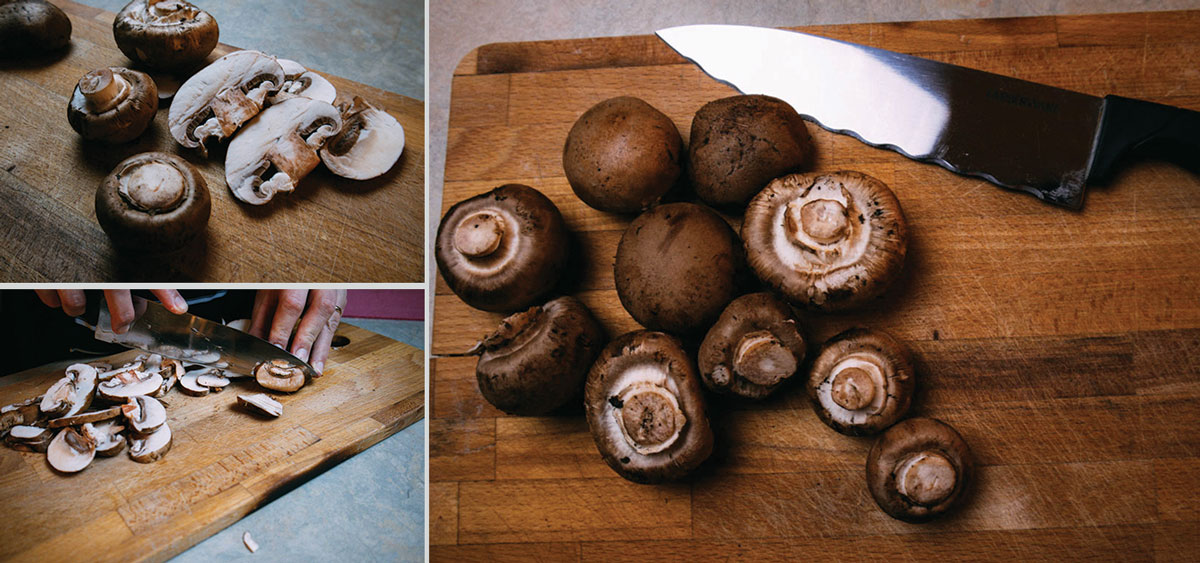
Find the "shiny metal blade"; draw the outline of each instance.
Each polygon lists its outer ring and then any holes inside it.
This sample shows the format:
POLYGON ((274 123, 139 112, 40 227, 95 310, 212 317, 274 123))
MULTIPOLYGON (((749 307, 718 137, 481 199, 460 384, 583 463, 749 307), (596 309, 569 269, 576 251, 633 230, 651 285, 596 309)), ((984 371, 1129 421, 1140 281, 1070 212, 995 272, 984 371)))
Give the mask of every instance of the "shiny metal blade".
POLYGON ((694 25, 659 30, 658 36, 713 77, 747 94, 765 94, 785 100, 801 115, 834 132, 848 134, 874 146, 891 149, 917 160, 935 163, 957 173, 980 177, 1004 187, 1025 191, 1054 204, 1075 208, 1082 206, 1084 187, 1100 125, 1102 98, 879 49, 784 30, 730 25, 694 25))
POLYGON ((310 378, 319 377, 312 367, 286 351, 247 333, 187 313, 176 315, 158 303, 134 296, 133 301, 136 318, 126 333, 118 334, 112 330, 111 317, 106 305, 102 304, 94 335, 98 340, 115 343, 186 362, 204 364, 249 376, 257 363, 279 359, 300 366, 310 378))

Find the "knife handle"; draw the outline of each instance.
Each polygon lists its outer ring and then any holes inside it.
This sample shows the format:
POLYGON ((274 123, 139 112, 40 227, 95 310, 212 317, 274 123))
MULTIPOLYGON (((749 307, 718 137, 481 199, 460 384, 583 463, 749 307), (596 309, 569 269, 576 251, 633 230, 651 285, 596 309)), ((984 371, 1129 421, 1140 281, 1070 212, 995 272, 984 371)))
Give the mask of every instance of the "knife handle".
POLYGON ((1200 112, 1193 111, 1146 101, 1110 95, 1104 98, 1101 125, 1096 150, 1088 177, 1088 181, 1105 182, 1111 179, 1115 168, 1121 158, 1130 151, 1144 146, 1154 156, 1177 160, 1187 167, 1194 169, 1200 165, 1200 112))

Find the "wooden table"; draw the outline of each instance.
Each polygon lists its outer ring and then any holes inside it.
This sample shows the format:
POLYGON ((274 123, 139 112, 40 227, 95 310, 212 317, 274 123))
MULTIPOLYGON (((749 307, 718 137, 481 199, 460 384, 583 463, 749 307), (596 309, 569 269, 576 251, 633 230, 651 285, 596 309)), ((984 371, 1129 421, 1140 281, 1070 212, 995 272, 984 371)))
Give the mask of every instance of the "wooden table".
MULTIPOLYGON (((581 414, 538 418, 505 416, 481 399, 474 380, 472 358, 435 358, 464 350, 495 327, 501 316, 472 310, 437 282, 433 323, 430 438, 431 554, 436 561, 487 558, 618 560, 929 558, 1170 560, 1195 558, 1200 547, 1200 178, 1172 164, 1144 161, 1125 168, 1111 186, 1090 188, 1083 212, 1072 212, 810 126, 819 152, 815 170, 859 169, 885 181, 899 195, 912 233, 905 273, 882 306, 851 314, 805 316, 815 343, 855 324, 885 329, 909 343, 918 361, 919 389, 912 415, 940 417, 962 431, 981 465, 971 499, 956 514, 927 525, 907 525, 884 516, 866 491, 863 466, 871 441, 838 435, 817 421, 800 387, 792 384, 761 404, 710 397, 717 451, 694 477, 676 484, 643 487, 621 479, 600 460, 581 414)), ((554 199, 580 241, 587 265, 563 289, 583 299, 613 336, 639 328, 618 302, 610 269, 617 241, 631 218, 596 212, 575 198, 562 174, 561 149, 571 123, 595 102, 621 94, 641 97, 670 116, 687 139, 692 115, 703 103, 735 92, 709 78, 653 36, 486 45, 463 59, 453 80, 443 207, 503 183, 523 181, 554 199)), ((1100 95, 1116 93, 1200 110, 1200 11, 811 27, 805 31, 1100 95)))
MULTIPOLYGON (((65 0, 57 2, 71 18, 73 29, 71 50, 57 60, 0 64, 0 170, 0 254, 0 281, 34 282, 177 281, 228 282, 420 282, 423 278, 424 180, 424 102, 323 73, 337 89, 340 97, 358 95, 395 116, 405 129, 406 147, 399 161, 388 173, 374 180, 356 181, 337 177, 321 165, 300 182, 293 194, 281 194, 264 206, 247 205, 233 198, 224 180, 224 148, 215 151, 213 161, 176 144, 167 130, 167 110, 160 110, 149 131, 134 142, 117 146, 82 141, 66 121, 67 102, 79 78, 95 68, 132 64, 117 48, 111 31, 114 14, 65 0), (94 193, 101 180, 124 158, 153 149, 179 154, 202 171, 212 197, 212 214, 205 239, 166 259, 117 253, 95 219, 94 193)), ((221 44, 210 58, 214 59, 235 49, 221 44)))

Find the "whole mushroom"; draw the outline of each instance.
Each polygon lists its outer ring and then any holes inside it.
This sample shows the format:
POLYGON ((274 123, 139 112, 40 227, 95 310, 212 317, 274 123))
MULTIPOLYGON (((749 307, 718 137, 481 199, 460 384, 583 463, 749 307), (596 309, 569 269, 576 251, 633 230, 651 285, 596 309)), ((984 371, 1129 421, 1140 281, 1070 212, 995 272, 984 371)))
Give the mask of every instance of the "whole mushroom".
POLYGON ((879 507, 893 518, 912 523, 926 522, 949 511, 965 497, 965 491, 971 482, 974 469, 974 461, 967 443, 955 429, 941 421, 929 418, 912 418, 895 425, 876 440, 869 453, 866 466, 866 475, 868 488, 879 507))
POLYGON ((799 322, 788 305, 773 295, 765 292, 744 295, 731 302, 708 332, 700 346, 698 361, 702 381, 711 390, 751 398, 761 398, 768 395, 797 373, 806 355, 806 345, 799 322))
POLYGON ((806 388, 814 410, 823 422, 840 433, 853 436, 874 435, 894 424, 904 417, 910 407, 915 385, 915 376, 910 353, 905 345, 884 332, 862 328, 852 328, 833 337, 823 345, 811 368, 806 388))
POLYGON ((68 120, 73 129, 85 139, 114 143, 124 143, 139 137, 154 119, 158 106, 157 88, 153 80, 145 73, 120 67, 108 67, 89 72, 80 79, 68 104, 68 120))
POLYGON ((18 57, 32 54, 56 51, 65 47, 70 43, 72 24, 66 14, 56 6, 43 0, 9 0, 0 3, 0 58, 18 57))
POLYGON ((179 71, 186 70, 204 60, 218 43, 219 29, 216 21, 210 14, 183 0, 134 0, 125 6, 117 15, 113 23, 113 33, 118 48, 131 59, 154 69, 179 71))
POLYGON ((204 232, 211 213, 211 200, 205 181, 192 165, 178 156, 159 152, 137 154, 121 162, 103 181, 96 192, 95 203, 97 220, 117 248, 125 251, 164 254, 182 249, 204 232))

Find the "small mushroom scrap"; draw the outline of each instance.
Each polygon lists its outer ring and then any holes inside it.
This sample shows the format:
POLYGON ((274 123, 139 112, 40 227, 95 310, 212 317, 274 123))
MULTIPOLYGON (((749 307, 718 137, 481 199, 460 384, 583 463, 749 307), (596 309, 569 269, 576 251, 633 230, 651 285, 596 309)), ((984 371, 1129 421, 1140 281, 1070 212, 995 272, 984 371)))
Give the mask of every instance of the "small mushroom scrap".
POLYGON ((131 59, 153 69, 183 71, 203 61, 218 43, 219 29, 216 20, 207 12, 184 0, 134 0, 125 6, 117 15, 113 23, 114 39, 119 49, 131 59))
POLYGON ((914 393, 915 375, 909 350, 903 344, 884 332, 862 328, 852 328, 835 336, 824 344, 811 369, 807 385, 808 394, 815 412, 824 423, 840 433, 853 436, 874 435, 897 422, 907 413, 914 393))
POLYGON ((73 129, 85 139, 114 143, 125 143, 139 137, 154 119, 158 106, 157 88, 153 80, 145 73, 121 67, 108 67, 89 72, 80 79, 69 101, 68 110, 68 120, 73 129))
POLYGON ((592 366, 585 387, 585 403, 588 423, 597 448, 610 467, 624 478, 639 483, 654 483, 681 478, 697 467, 712 453, 713 439, 695 366, 677 339, 662 332, 638 331, 624 335, 609 343, 592 366))
POLYGON ((73 427, 66 427, 59 431, 51 442, 46 452, 49 464, 56 470, 63 473, 74 473, 85 469, 94 459, 96 452, 96 442, 89 433, 81 431, 73 427))
POLYGON ((149 463, 157 461, 167 454, 172 444, 172 434, 169 425, 164 423, 150 435, 142 436, 131 434, 129 438, 129 452, 130 458, 139 463, 149 463))
POLYGON ((17 425, 10 428, 5 438, 6 445, 15 450, 40 453, 46 451, 55 433, 47 428, 28 425, 17 425))
POLYGON ((335 87, 320 75, 308 70, 295 61, 284 59, 277 59, 284 71, 285 81, 280 89, 266 99, 269 104, 275 104, 294 97, 305 97, 333 104, 337 95, 335 87))
POLYGON ((255 367, 254 374, 256 381, 263 387, 270 390, 290 393, 299 390, 305 383, 305 373, 301 368, 283 360, 273 360, 268 362, 262 362, 255 367))
POLYGON ((326 140, 341 128, 341 118, 337 109, 326 102, 298 97, 269 107, 251 120, 230 142, 226 156, 225 169, 226 182, 235 197, 244 202, 256 205, 266 204, 277 192, 292 192, 298 183, 322 161, 318 152, 326 140))
POLYGON ((806 355, 806 344, 798 321, 788 305, 770 293, 755 293, 742 296, 731 302, 705 336, 698 354, 698 363, 702 380, 710 390, 729 393, 749 398, 761 398, 767 396, 797 372, 806 355))
POLYGON ((878 438, 869 452, 866 467, 866 476, 868 488, 879 507, 893 518, 912 523, 926 522, 949 511, 963 499, 974 470, 974 461, 967 443, 955 429, 941 421, 929 418, 914 418, 898 423, 878 438))
POLYGON ((86 364, 73 364, 66 369, 64 377, 60 379, 47 390, 40 404, 40 409, 43 414, 57 417, 72 416, 84 410, 90 405, 97 390, 97 378, 98 374, 95 368, 86 364))
POLYGON ((8 58, 55 51, 65 48, 70 42, 72 25, 66 14, 56 6, 43 0, 7 0, 0 3, 0 58, 8 58))
POLYGON ((172 137, 181 145, 188 148, 199 148, 207 156, 206 141, 226 139, 261 111, 267 96, 276 92, 284 82, 284 71, 275 58, 257 51, 243 50, 224 56, 199 71, 181 85, 173 100, 168 113, 168 124, 172 137))
POLYGON ((278 401, 263 393, 258 393, 249 395, 237 395, 237 403, 251 411, 259 413, 276 418, 281 416, 283 412, 283 405, 278 401))
POLYGON ((405 143, 404 129, 395 118, 385 111, 372 106, 356 95, 350 104, 339 105, 342 125, 341 130, 328 140, 320 151, 321 161, 333 172, 339 176, 357 180, 364 180, 378 177, 392 168, 402 154, 405 143))
POLYGON ((135 155, 123 161, 106 177, 97 190, 95 200, 97 220, 116 248, 126 251, 153 254, 165 254, 183 249, 204 232, 211 214, 211 198, 204 179, 190 163, 175 155, 159 152, 148 152, 135 155))
POLYGON ((2 436, 10 429, 18 425, 23 425, 32 424, 38 421, 41 417, 40 405, 44 396, 38 396, 15 404, 0 407, 0 436, 2 436))

